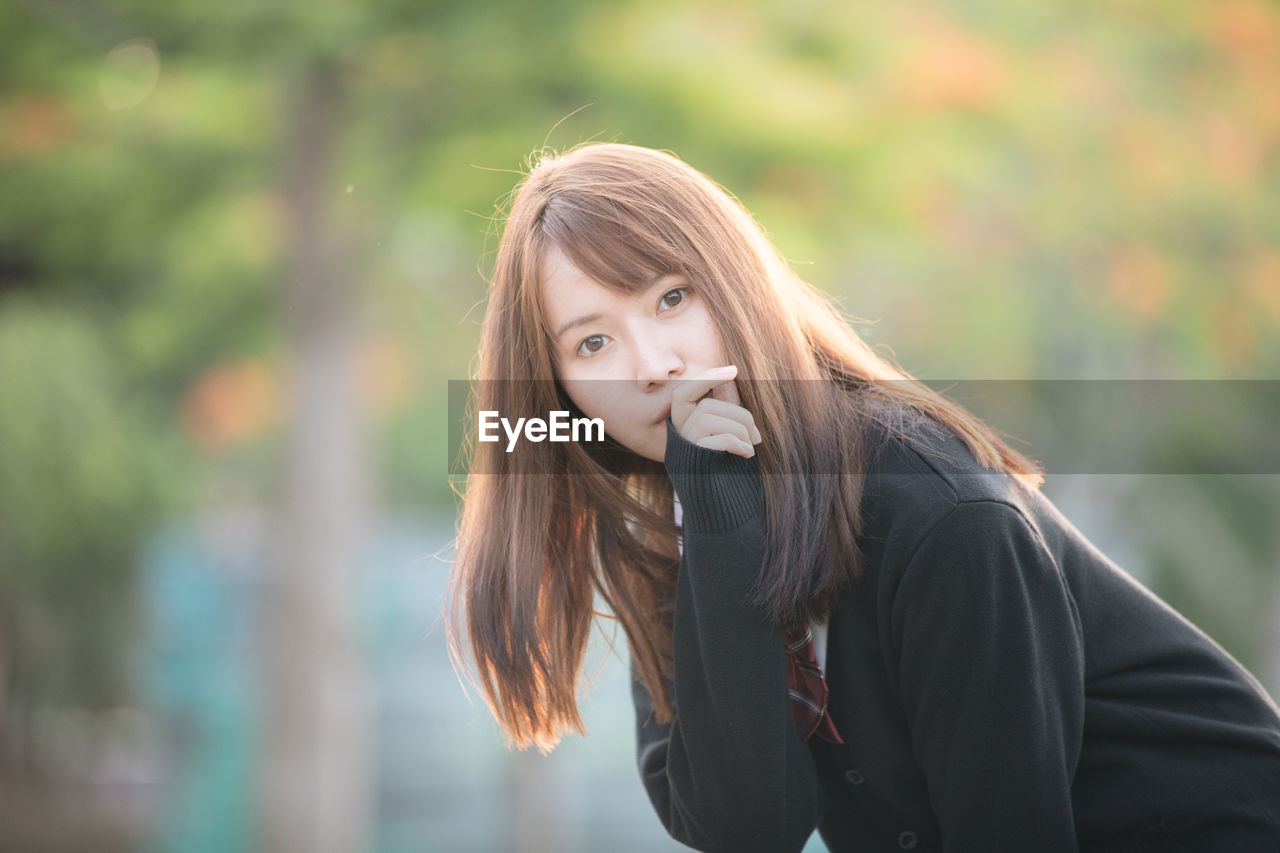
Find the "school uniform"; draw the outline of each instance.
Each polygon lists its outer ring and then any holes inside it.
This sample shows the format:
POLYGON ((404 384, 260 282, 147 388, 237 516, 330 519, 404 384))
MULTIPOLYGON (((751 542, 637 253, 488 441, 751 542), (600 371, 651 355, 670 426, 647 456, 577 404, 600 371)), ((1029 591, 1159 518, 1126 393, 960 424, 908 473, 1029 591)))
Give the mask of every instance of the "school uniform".
POLYGON ((866 574, 846 586, 828 622, 814 633, 831 698, 827 712, 844 743, 804 736, 793 718, 782 632, 744 602, 762 567, 764 498, 757 460, 696 446, 667 421, 666 467, 682 511, 682 550, 673 620, 675 722, 657 725, 650 697, 633 672, 638 767, 648 796, 669 835, 692 848, 709 851, 799 851, 816 829, 832 851, 1078 851, 1280 851, 1280 711, 1261 685, 1220 646, 1119 568, 1086 539, 1043 495, 1026 491, 1008 475, 982 469, 961 440, 936 424, 922 428, 931 446, 951 458, 938 459, 892 437, 866 470, 862 536, 866 574))

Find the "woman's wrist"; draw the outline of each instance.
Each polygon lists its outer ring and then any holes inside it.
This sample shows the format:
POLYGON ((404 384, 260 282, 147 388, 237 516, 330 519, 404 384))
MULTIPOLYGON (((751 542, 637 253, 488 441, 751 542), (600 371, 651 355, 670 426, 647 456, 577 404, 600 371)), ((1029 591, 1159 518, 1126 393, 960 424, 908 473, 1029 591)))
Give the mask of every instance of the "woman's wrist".
POLYGON ((684 530, 710 533, 730 531, 762 516, 764 507, 763 484, 756 456, 746 458, 730 452, 705 448, 683 437, 669 416, 666 421, 667 437, 664 464, 682 507, 684 530))

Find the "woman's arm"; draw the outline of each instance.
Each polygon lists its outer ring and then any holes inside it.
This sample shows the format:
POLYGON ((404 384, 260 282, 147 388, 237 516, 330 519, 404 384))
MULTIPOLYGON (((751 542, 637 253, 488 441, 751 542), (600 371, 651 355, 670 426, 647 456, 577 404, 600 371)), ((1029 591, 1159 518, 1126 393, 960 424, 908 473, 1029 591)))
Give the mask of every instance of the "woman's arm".
POLYGON ((747 603, 747 592, 761 570, 764 539, 763 489, 756 460, 698 446, 683 438, 669 420, 665 463, 683 510, 683 553, 677 582, 673 630, 675 719, 667 726, 655 723, 650 695, 632 673, 637 725, 637 762, 648 796, 669 834, 682 843, 704 851, 801 851, 821 817, 823 801, 811 754, 794 721, 788 690, 782 633, 747 603))
POLYGON ((985 500, 959 503, 928 532, 907 562, 888 602, 893 645, 899 651, 899 683, 918 762, 922 767, 947 850, 995 850, 1077 851, 1071 787, 1081 747, 1084 718, 1084 651, 1079 615, 1056 561, 1033 526, 1017 508, 1001 501, 985 500))

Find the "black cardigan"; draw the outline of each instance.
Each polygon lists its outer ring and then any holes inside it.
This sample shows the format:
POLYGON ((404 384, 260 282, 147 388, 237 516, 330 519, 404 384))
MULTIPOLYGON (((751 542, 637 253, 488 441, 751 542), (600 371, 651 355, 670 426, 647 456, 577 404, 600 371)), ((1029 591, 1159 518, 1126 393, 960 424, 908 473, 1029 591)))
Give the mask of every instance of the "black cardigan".
POLYGON ((963 442, 938 426, 923 429, 930 446, 951 457, 943 461, 892 438, 867 470, 862 547, 867 571, 858 583, 847 585, 830 619, 826 667, 832 715, 845 745, 802 739, 789 700, 781 631, 743 601, 762 564, 764 495, 757 460, 699 447, 680 435, 669 418, 665 465, 683 509, 683 546, 673 614, 675 722, 657 725, 648 693, 632 671, 639 771, 650 800, 670 836, 705 851, 799 851, 816 828, 832 851, 1158 851, 1280 851, 1280 712, 1258 682, 1220 646, 1111 562, 1041 494, 980 467, 963 442))

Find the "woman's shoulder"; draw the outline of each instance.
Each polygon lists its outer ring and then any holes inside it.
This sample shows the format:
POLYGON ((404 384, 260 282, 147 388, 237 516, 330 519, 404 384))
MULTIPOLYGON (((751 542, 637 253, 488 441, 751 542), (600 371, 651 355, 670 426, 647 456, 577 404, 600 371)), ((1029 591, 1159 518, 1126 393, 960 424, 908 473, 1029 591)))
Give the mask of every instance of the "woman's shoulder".
MULTIPOLYGON (((938 573, 944 582, 926 585, 932 594, 946 598, 953 594, 953 583, 969 575, 954 568, 960 563, 973 570, 977 561, 990 572, 1022 571, 1021 563, 995 561, 996 553, 1045 554, 1045 550, 1065 542, 1070 531, 1057 528, 1057 514, 1044 511, 1049 502, 1007 470, 986 468, 962 438, 943 423, 923 416, 890 428, 881 424, 871 428, 868 443, 870 450, 859 511, 860 527, 856 536, 866 571, 858 588, 864 599, 892 607, 912 566, 917 567, 917 578, 938 573)), ((1056 565, 1057 551, 1048 561, 1056 565)))
POLYGON ((1015 478, 1005 470, 984 467, 966 442, 948 425, 928 415, 912 410, 906 410, 868 422, 865 446, 868 452, 865 474, 870 485, 882 489, 895 489, 926 498, 935 496, 944 503, 952 504, 975 500, 1002 499, 1014 494, 1017 487, 1015 478))
POLYGON ((1025 510, 1025 488, 1006 470, 985 468, 963 439, 947 425, 927 415, 904 409, 868 422, 865 435, 866 463, 863 472, 862 512, 869 536, 918 535, 930 529, 959 505, 974 502, 1001 502, 1025 510))

